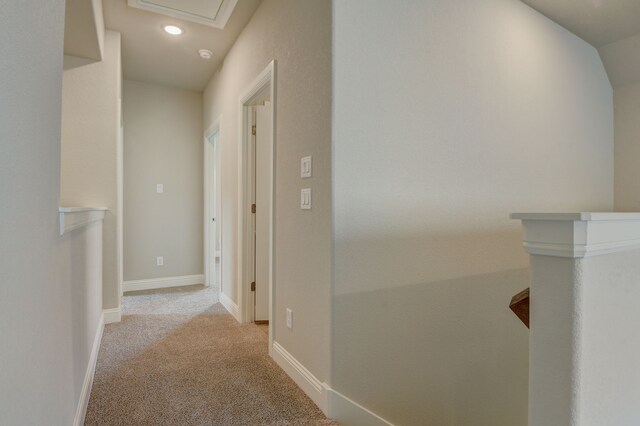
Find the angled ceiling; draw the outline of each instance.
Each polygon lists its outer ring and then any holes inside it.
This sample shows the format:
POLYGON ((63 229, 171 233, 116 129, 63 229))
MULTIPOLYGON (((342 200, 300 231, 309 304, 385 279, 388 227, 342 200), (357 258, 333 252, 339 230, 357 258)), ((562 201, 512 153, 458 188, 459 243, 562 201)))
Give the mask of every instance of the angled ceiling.
POLYGON ((594 46, 599 47, 631 36, 640 33, 640 0, 521 0, 594 46))
POLYGON ((640 0, 522 0, 522 1, 575 34, 598 49, 611 83, 614 88, 640 83, 640 0))
MULTIPOLYGON (((152 82, 195 91, 202 91, 242 30, 246 25, 259 5, 261 0, 242 0, 237 2, 224 28, 220 29, 167 15, 130 7, 127 0, 103 0, 105 27, 122 33, 122 54, 123 74, 125 79, 152 82), (163 31, 163 25, 178 25, 185 32, 179 36, 171 36, 163 31), (197 52, 201 49, 207 49, 213 52, 213 57, 209 60, 202 59, 197 52)), ((158 0, 153 3, 175 5, 182 3, 201 8, 194 11, 207 11, 207 3, 220 3, 220 0, 177 1, 158 0)))
POLYGON ((103 27, 104 28, 102 5, 100 0, 66 0, 65 9, 64 54, 86 59, 93 61, 102 61, 104 37, 103 27))

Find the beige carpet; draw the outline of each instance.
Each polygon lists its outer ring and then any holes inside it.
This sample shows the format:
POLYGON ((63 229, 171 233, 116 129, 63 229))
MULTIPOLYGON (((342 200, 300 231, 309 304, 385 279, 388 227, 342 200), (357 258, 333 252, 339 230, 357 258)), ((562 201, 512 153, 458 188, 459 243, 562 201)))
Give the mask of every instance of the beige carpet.
POLYGON ((217 301, 214 292, 201 286, 193 286, 155 292, 140 292, 123 297, 123 322, 106 326, 99 354, 95 377, 85 421, 85 425, 272 425, 276 426, 299 425, 334 425, 295 384, 270 358, 267 351, 268 337, 260 328, 252 324, 239 325, 217 301))

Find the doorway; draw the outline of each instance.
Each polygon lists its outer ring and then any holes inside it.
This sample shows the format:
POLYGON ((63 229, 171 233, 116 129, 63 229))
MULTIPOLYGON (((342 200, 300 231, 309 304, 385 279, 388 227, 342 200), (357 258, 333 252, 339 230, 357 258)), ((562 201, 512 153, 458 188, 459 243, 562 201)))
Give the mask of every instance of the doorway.
POLYGON ((273 314, 274 286, 274 213, 275 209, 274 190, 275 169, 274 165, 275 153, 275 93, 275 61, 272 61, 267 67, 254 81, 240 99, 241 135, 240 153, 239 200, 240 245, 239 250, 239 275, 240 279, 239 296, 242 322, 268 323, 269 329, 270 353, 274 334, 273 314))

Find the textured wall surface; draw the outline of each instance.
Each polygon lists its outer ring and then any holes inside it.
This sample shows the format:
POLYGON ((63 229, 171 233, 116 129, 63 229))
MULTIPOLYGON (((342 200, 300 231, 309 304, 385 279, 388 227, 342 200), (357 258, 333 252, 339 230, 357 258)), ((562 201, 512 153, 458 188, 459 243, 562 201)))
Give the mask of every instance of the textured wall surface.
POLYGON ((104 223, 104 247, 103 296, 104 308, 115 308, 119 306, 117 245, 118 204, 117 195, 117 161, 120 124, 121 72, 120 55, 120 34, 112 31, 105 31, 105 47, 103 61, 65 70, 63 81, 61 177, 60 205, 72 207, 104 207, 108 208, 104 223))
POLYGON ((199 274, 203 274, 203 158, 202 94, 155 84, 124 80, 123 110, 125 125, 124 134, 124 281, 199 274), (156 266, 156 256, 164 256, 164 267, 156 266), (164 184, 164 193, 156 194, 156 184, 164 184))
POLYGON ((60 144, 64 0, 9 0, 0 3, 0 56, 0 154, 0 425, 69 425, 73 423, 79 395, 101 311, 100 278, 91 273, 94 265, 87 265, 87 254, 96 247, 86 245, 96 236, 78 230, 60 238, 58 212, 60 189, 60 144))
POLYGON ((612 90, 596 49, 516 0, 463 1, 333 1, 333 95, 334 293, 332 387, 395 424, 526 425, 528 377, 528 331, 507 307, 511 296, 529 286, 527 257, 521 246, 520 224, 507 218, 514 211, 611 210, 613 199, 613 123, 612 90))
POLYGON ((329 357, 331 212, 331 3, 308 0, 264 0, 226 58, 222 67, 211 79, 204 96, 205 129, 222 115, 220 147, 222 190, 222 290, 237 303, 237 265, 236 261, 238 228, 238 188, 239 98, 257 76, 274 58, 277 62, 275 224, 275 248, 277 260, 275 266, 275 339, 321 380, 329 380, 329 357), (300 188, 311 187, 313 191, 313 211, 300 211, 300 188), (300 177, 300 158, 313 155, 313 178, 302 181, 300 177), (287 307, 292 309, 295 317, 293 331, 285 328, 285 311, 287 307))

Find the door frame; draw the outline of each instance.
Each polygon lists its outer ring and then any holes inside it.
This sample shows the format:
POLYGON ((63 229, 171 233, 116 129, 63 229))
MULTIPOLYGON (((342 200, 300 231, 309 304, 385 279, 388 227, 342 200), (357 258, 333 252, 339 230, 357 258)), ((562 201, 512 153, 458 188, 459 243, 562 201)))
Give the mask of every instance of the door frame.
MULTIPOLYGON (((208 287, 215 278, 212 274, 213 267, 212 262, 212 257, 210 251, 212 236, 210 230, 210 222, 214 214, 218 222, 217 226, 220 233, 222 232, 221 219, 221 197, 220 191, 221 187, 220 176, 220 154, 222 123, 222 116, 219 116, 208 129, 204 132, 203 165, 204 219, 204 245, 203 249, 204 263, 204 285, 208 287), (209 140, 216 134, 219 135, 216 142, 217 148, 216 168, 218 176, 216 183, 216 188, 210 188, 212 166, 211 159, 213 147, 209 140), (211 194, 212 190, 218 190, 216 212, 211 212, 211 194)), ((220 276, 218 291, 218 297, 222 291, 222 256, 220 256, 219 266, 221 271, 216 271, 216 275, 220 276)), ((221 235, 219 235, 220 243, 220 253, 222 253, 222 244, 221 235)))
POLYGON ((274 324, 275 316, 273 303, 275 295, 274 283, 275 279, 275 268, 274 261, 275 257, 274 236, 275 189, 276 127, 277 104, 276 99, 276 61, 272 60, 267 66, 253 81, 239 98, 239 151, 238 222, 239 226, 238 251, 238 272, 239 282, 238 289, 239 311, 241 322, 252 322, 254 314, 252 293, 250 288, 252 267, 251 269, 253 244, 251 207, 252 191, 251 184, 254 172, 251 166, 253 162, 251 155, 249 134, 250 130, 249 120, 251 103, 269 86, 272 107, 272 129, 271 142, 269 150, 271 170, 268 184, 269 204, 265 210, 269 216, 269 275, 269 353, 271 354, 275 328, 274 324))

